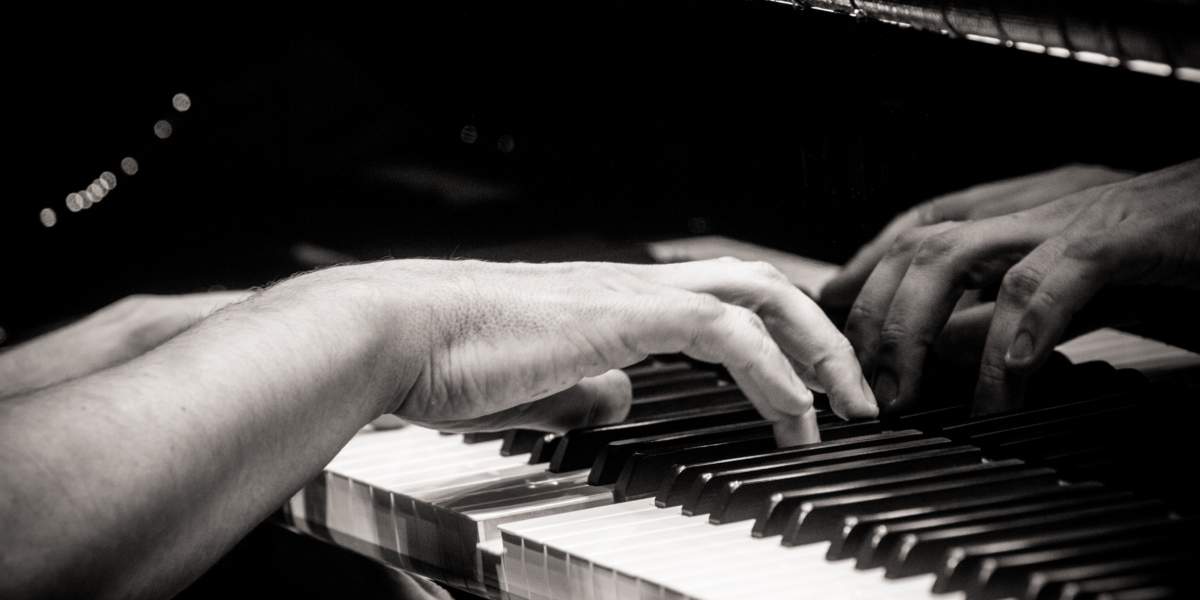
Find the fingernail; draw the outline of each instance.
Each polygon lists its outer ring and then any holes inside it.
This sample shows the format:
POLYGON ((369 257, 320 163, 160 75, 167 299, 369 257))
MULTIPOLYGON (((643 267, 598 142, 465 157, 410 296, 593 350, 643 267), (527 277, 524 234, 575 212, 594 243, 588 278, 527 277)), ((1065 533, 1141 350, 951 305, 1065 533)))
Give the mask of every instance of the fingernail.
POLYGON ((1027 331, 1022 330, 1018 334, 1009 349, 1006 356, 1006 362, 1011 363, 1023 363, 1029 360, 1033 352, 1033 342, 1031 334, 1027 331))
POLYGON ((896 402, 898 395, 898 386, 895 376, 889 371, 880 369, 876 376, 875 382, 873 387, 877 404, 880 408, 885 408, 896 402))

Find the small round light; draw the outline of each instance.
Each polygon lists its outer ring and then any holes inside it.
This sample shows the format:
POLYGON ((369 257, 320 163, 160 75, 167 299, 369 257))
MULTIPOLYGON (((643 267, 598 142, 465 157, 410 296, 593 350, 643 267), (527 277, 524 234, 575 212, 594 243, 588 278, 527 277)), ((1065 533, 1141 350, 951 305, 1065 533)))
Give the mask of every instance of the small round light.
POLYGON ((50 208, 45 208, 41 210, 39 216, 41 222, 45 228, 53 227, 57 222, 57 216, 54 210, 50 208))
POLYGON ((79 192, 83 200, 82 205, 82 209, 87 209, 91 207, 96 201, 94 195, 90 194, 92 193, 86 189, 79 192))
POLYGON ((463 127, 460 133, 460 137, 461 141, 467 144, 472 144, 478 140, 478 131, 473 125, 468 125, 463 127))
POLYGON ((167 120, 160 120, 154 124, 154 133, 158 138, 166 140, 172 134, 173 130, 172 126, 167 120))
POLYGON ((510 135, 503 135, 498 139, 497 146, 502 153, 509 153, 513 151, 515 147, 515 143, 513 139, 510 135))
POLYGON ((180 112, 186 112, 191 106, 191 101, 188 95, 181 93, 177 93, 172 99, 172 104, 175 109, 180 112))
POLYGON ((83 197, 78 193, 71 193, 66 198, 65 202, 68 209, 72 212, 79 212, 83 207, 83 197))
POLYGON ((97 179, 93 183, 89 185, 87 189, 94 197, 94 202, 99 202, 108 193, 104 186, 102 180, 97 179))
POLYGON ((121 160, 121 170, 127 175, 133 175, 137 173, 139 168, 138 162, 133 157, 127 157, 121 160))
MULTIPOLYGON (((117 179, 113 173, 106 171, 101 174, 99 179, 104 182, 107 187, 110 191, 116 187, 117 183, 117 179)), ((126 160, 134 162, 134 170, 136 173, 136 162, 131 157, 124 160, 126 160)), ((124 161, 122 161, 122 165, 124 165, 124 161)))

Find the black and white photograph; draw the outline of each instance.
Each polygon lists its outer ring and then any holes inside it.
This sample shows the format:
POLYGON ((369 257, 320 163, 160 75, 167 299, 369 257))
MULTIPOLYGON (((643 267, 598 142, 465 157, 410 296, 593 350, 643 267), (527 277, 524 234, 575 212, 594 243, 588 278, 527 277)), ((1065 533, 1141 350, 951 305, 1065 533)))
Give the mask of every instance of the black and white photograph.
POLYGON ((26 5, 8 19, 8 190, 0 208, 0 598, 70 598, 504 600, 1160 600, 1198 597, 1200 509, 1195 432, 1200 423, 1200 0, 720 0, 26 5))

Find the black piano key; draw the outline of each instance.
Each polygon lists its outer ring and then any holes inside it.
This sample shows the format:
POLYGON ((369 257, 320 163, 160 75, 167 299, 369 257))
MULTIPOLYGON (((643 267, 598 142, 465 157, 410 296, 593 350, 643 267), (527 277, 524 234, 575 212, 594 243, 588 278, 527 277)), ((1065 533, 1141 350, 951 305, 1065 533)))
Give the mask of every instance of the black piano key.
POLYGON ((692 412, 683 417, 665 418, 639 422, 594 426, 576 429, 563 435, 548 469, 553 472, 560 472, 590 468, 604 446, 613 441, 679 432, 726 424, 761 420, 761 415, 752 408, 733 407, 692 412))
POLYGON ((910 455, 880 458, 824 467, 805 469, 796 472, 758 477, 735 481, 721 487, 710 514, 709 521, 714 524, 730 523, 757 517, 763 503, 775 493, 795 488, 850 482, 856 484, 872 481, 874 477, 886 474, 931 472, 941 468, 982 464, 979 449, 972 447, 953 447, 914 453, 910 455))
POLYGON ((899 519, 925 517, 953 509, 964 510, 1008 502, 1048 499, 1095 492, 1103 487, 1099 483, 1091 482, 1069 486, 1063 486, 1048 482, 1046 477, 1035 477, 1013 480, 1011 475, 997 482, 993 481, 966 486, 946 487, 930 493, 900 495, 880 501, 849 503, 825 510, 823 515, 813 508, 808 509, 807 514, 790 520, 784 533, 783 544, 791 546, 827 540, 832 541, 826 557, 832 561, 857 556, 859 546, 875 527, 885 522, 899 519))
POLYGON ((1007 460, 960 466, 910 473, 898 473, 863 481, 788 490, 772 495, 761 507, 751 534, 761 538, 767 531, 782 532, 799 509, 807 503, 816 503, 839 497, 855 498, 855 500, 878 499, 915 490, 928 490, 946 482, 984 478, 995 473, 1016 473, 1054 477, 1057 481, 1057 474, 1050 469, 1029 467, 1021 460, 1007 460))
POLYGON ((743 393, 734 385, 714 386, 697 389, 688 389, 665 393, 633 400, 626 422, 651 420, 665 418, 703 409, 737 406, 749 407, 750 403, 743 393))
POLYGON ((546 432, 526 429, 515 429, 506 431, 500 453, 503 456, 513 456, 522 454, 531 453, 538 441, 549 433, 546 432))
POLYGON ((1064 513, 1053 513, 1024 518, 1018 518, 997 522, 906 533, 882 562, 888 578, 895 578, 935 571, 941 557, 950 547, 990 540, 996 541, 1045 532, 1051 529, 1067 529, 1090 524, 1103 525, 1114 520, 1161 516, 1166 517, 1165 508, 1159 501, 1124 501, 1109 505, 1079 509, 1064 513))
POLYGON ((641 377, 636 380, 631 379, 631 388, 635 399, 640 397, 687 389, 693 389, 703 386, 713 386, 718 380, 717 374, 712 372, 686 369, 676 371, 656 374, 655 376, 641 377))
POLYGON ((1018 538, 961 545, 952 548, 943 556, 942 563, 936 572, 937 579, 932 589, 936 594, 962 590, 978 571, 983 560, 996 555, 1019 552, 1085 541, 1124 537, 1139 531, 1152 533, 1169 531, 1178 525, 1177 521, 1152 516, 1096 526, 1092 525, 1067 529, 1055 529, 1045 533, 1037 533, 1018 538))
MULTIPOLYGON (((961 441, 978 445, 984 449, 1002 444, 1040 437, 1050 433, 1061 433, 1071 431, 1078 431, 1094 427, 1115 424, 1127 425, 1150 419, 1151 407, 1143 405, 1118 407, 1017 425, 966 437, 961 441)), ((1158 403, 1151 403, 1150 406, 1158 406, 1158 403)))
POLYGON ((971 406, 970 403, 937 408, 930 410, 905 414, 889 418, 884 421, 885 428, 893 430, 910 429, 916 429, 929 433, 936 433, 945 427, 962 423, 967 420, 970 414, 971 406))
MULTIPOLYGON (((1177 544, 1172 544, 1170 539, 1134 539, 1113 541, 1087 546, 1081 546, 987 559, 977 580, 971 582, 965 590, 969 599, 984 600, 999 600, 1003 598, 1020 597, 1035 598, 1057 596, 1062 582, 1043 578, 1031 587, 1030 577, 1034 572, 1045 571, 1075 570, 1084 567, 1106 565, 1111 569, 1115 563, 1137 560, 1137 564, 1128 564, 1115 568, 1117 572, 1148 567, 1141 560, 1181 552, 1177 544), (1156 550, 1154 546, 1169 546, 1169 549, 1156 550)), ((1094 575, 1111 574, 1100 570, 1092 570, 1087 574, 1094 575)))
POLYGON ((1137 422, 1132 420, 1128 422, 1117 422, 1098 424, 1078 424, 1074 426, 1066 426, 1060 431, 1043 431, 1033 436, 1003 441, 999 443, 986 445, 985 450, 989 458, 1023 458, 1035 460, 1043 456, 1058 454, 1077 448, 1091 447, 1113 439, 1119 439, 1129 431, 1131 422, 1137 422))
MULTIPOLYGON (((1028 575, 1024 592, 1016 597, 1038 600, 1049 597, 1055 592, 1059 583, 1092 579, 1121 574, 1166 570, 1176 572, 1192 570, 1200 556, 1195 550, 1170 553, 1099 561, 1087 564, 1039 569, 1028 575), (1044 589, 1048 592, 1045 596, 1041 593, 1044 589)), ((1155 591, 1156 586, 1134 588, 1099 594, 1101 598, 1184 598, 1193 596, 1179 594, 1195 593, 1195 582, 1190 580, 1177 586, 1162 586, 1163 590, 1155 591), (1132 593, 1136 590, 1150 590, 1151 593, 1132 593)))
POLYGON ((764 434, 745 434, 731 439, 695 445, 685 444, 646 451, 635 452, 625 464, 614 488, 614 500, 618 502, 654 496, 662 482, 675 465, 693 462, 698 462, 748 454, 755 454, 777 449, 777 445, 772 432, 764 434))
MULTIPOLYGON (((1194 542, 1195 528, 1183 523, 1170 523, 1173 527, 1153 530, 1129 531, 1119 538, 1097 539, 1062 543, 1057 546, 993 554, 976 562, 973 568, 963 574, 963 590, 971 597, 987 597, 996 598, 1019 596, 1028 590, 1031 573, 1048 569, 1058 569, 1149 555, 1177 554, 1194 542)), ((1046 581, 1040 584, 1035 596, 1044 593, 1055 596, 1065 581, 1052 582, 1046 581), (1047 585, 1054 585, 1055 589, 1047 589, 1047 585)))
POLYGON ((552 459, 562 439, 562 436, 547 433, 536 441, 531 451, 531 455, 528 464, 536 464, 549 463, 552 459))
POLYGON ((695 370, 690 363, 685 360, 682 355, 665 355, 661 356, 652 356, 640 362, 622 369, 633 383, 646 380, 650 380, 661 375, 695 370))
POLYGON ((951 446, 953 442, 945 438, 919 438, 863 448, 857 448, 829 453, 813 453, 768 461, 733 469, 723 469, 707 472, 696 479, 687 493, 682 504, 682 512, 686 515, 696 515, 710 513, 721 495, 721 491, 734 481, 744 481, 760 477, 831 465, 902 455, 907 455, 951 446))
POLYGON ((504 438, 506 435, 508 430, 500 430, 502 431, 486 432, 469 432, 464 434, 463 442, 467 444, 475 444, 504 438))
POLYGON ((863 448, 891 443, 904 439, 913 439, 923 437, 921 431, 907 430, 819 443, 739 456, 733 455, 717 460, 708 460, 690 464, 679 464, 671 469, 660 485, 656 497, 656 506, 663 508, 680 505, 696 479, 707 472, 722 469, 730 469, 792 457, 835 452, 857 448, 863 448))
POLYGON ((772 427, 769 421, 760 420, 679 432, 665 435, 658 435, 613 441, 602 448, 594 462, 588 480, 591 485, 606 485, 615 483, 626 463, 635 452, 675 446, 689 442, 696 444, 724 440, 747 434, 772 434, 772 427))
POLYGON ((985 526, 1011 522, 1014 518, 1062 514, 1075 510, 1100 506, 1109 506, 1132 501, 1130 493, 1101 489, 1045 499, 1023 499, 994 505, 962 510, 951 509, 929 515, 907 518, 881 520, 871 528, 868 541, 860 545, 857 555, 857 568, 866 569, 881 566, 901 552, 899 546, 911 539, 911 534, 973 526, 985 526))
POLYGON ((1128 590, 1165 589, 1170 591, 1173 595, 1152 595, 1148 597, 1171 598, 1195 597, 1197 590, 1195 584, 1186 580, 1191 576, 1180 571, 1162 570, 1151 570, 1127 574, 1099 577, 1060 584, 1046 584, 1039 597, 1057 598, 1057 600, 1084 600, 1093 599, 1102 594, 1118 593, 1128 590), (1185 596, 1185 590, 1191 595, 1185 596))
POLYGON ((1082 415, 1115 408, 1132 407, 1169 393, 1174 386, 1164 386, 1161 392, 1114 394, 1092 399, 1042 408, 1024 409, 976 418, 956 425, 950 425, 943 428, 942 434, 953 439, 965 440, 985 434, 1027 425, 1050 422, 1069 417, 1082 415))
MULTIPOLYGON (((742 434, 725 442, 686 443, 676 444, 668 447, 640 448, 633 452, 625 462, 615 482, 614 499, 619 502, 654 496, 674 465, 707 461, 769 451, 778 449, 769 429, 764 434, 742 434)), ((869 433, 879 433, 879 421, 845 422, 831 413, 823 413, 817 417, 823 440, 829 441, 857 437, 869 433)))
POLYGON ((878 434, 883 432, 883 425, 879 420, 856 421, 844 421, 831 413, 827 413, 830 418, 830 422, 823 422, 819 416, 818 421, 818 427, 820 431, 822 441, 832 441, 878 434))

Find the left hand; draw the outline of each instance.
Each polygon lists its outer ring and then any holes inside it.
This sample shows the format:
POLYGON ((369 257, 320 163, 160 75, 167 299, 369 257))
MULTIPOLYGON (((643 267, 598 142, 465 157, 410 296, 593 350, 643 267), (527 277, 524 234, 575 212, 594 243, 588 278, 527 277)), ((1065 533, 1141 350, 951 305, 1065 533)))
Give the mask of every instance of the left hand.
MULTIPOLYGON (((1200 163, 1199 159, 1126 181, 1095 187, 1016 214, 963 223, 949 222, 914 229, 900 236, 868 279, 851 312, 845 329, 872 384, 881 410, 886 413, 909 408, 918 393, 924 357, 938 339, 963 291, 1000 283, 1000 291, 991 314, 975 397, 977 415, 1019 407, 1027 377, 1048 357, 1075 315, 1104 285, 1153 284, 1200 289, 1200 163)), ((983 306, 956 314, 965 318, 982 314, 983 306)))

